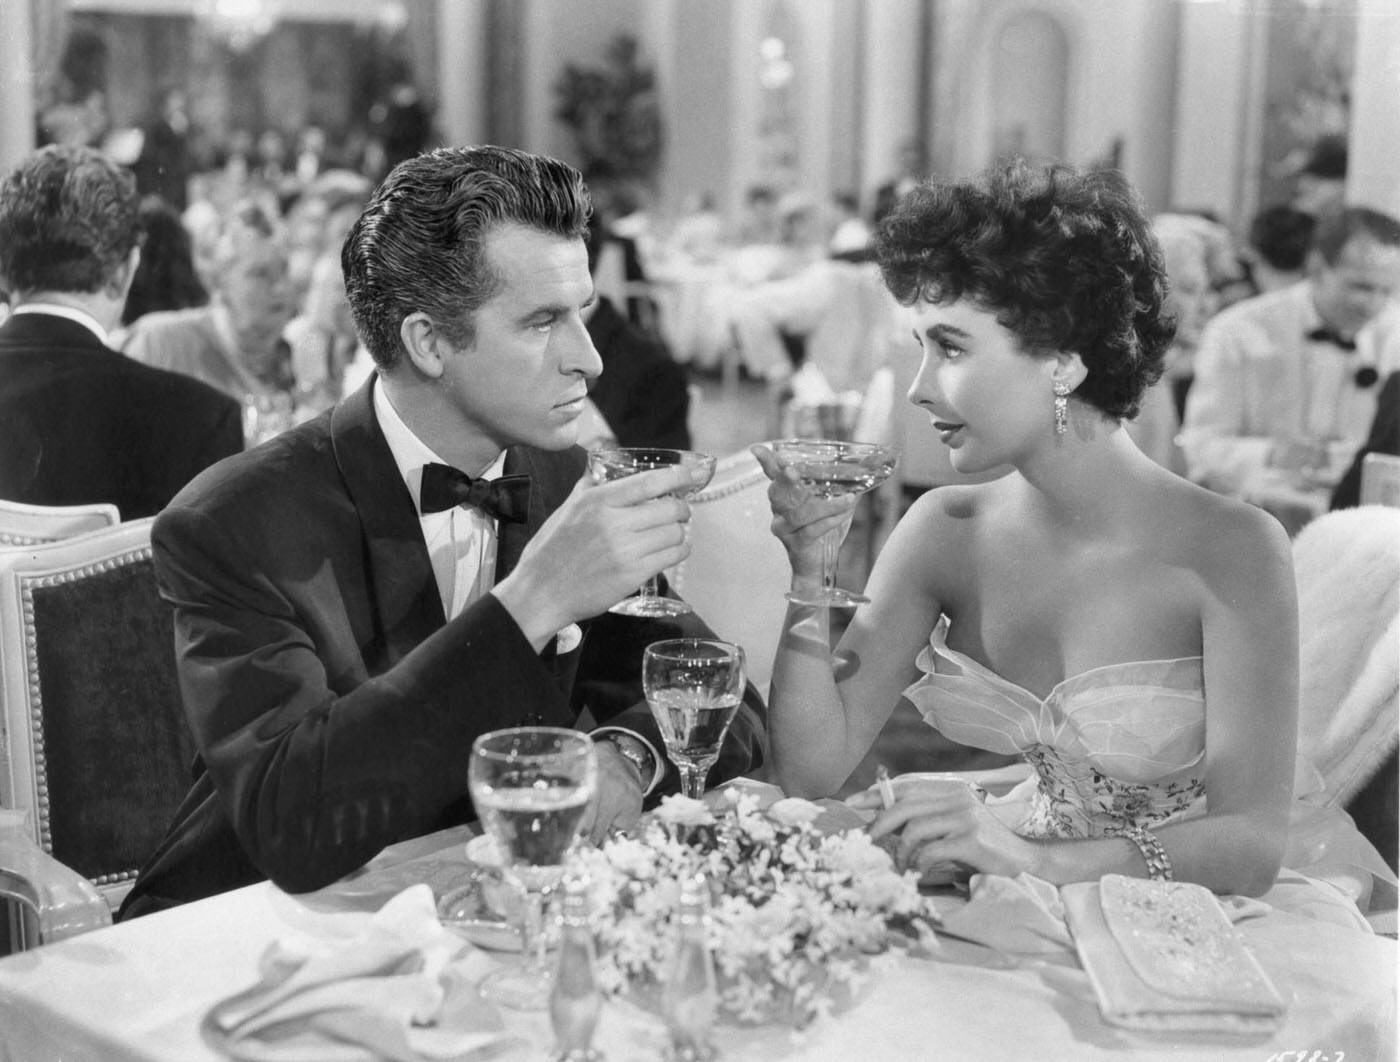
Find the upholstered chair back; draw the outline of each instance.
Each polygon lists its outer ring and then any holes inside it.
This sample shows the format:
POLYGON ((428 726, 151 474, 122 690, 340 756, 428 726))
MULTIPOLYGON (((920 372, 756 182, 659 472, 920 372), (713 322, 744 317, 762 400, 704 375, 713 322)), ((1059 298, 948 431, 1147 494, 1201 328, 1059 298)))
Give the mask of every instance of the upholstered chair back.
POLYGON ((117 507, 108 503, 68 506, 41 506, 0 499, 0 550, 61 540, 117 524, 120 519, 117 507))
POLYGON ((0 552, 0 689, 4 710, 0 746, 0 805, 29 811, 35 841, 55 858, 93 882, 115 908, 131 884, 139 867, 157 846, 189 784, 193 746, 183 715, 174 666, 172 614, 158 595, 151 558, 149 518, 30 549, 0 552))

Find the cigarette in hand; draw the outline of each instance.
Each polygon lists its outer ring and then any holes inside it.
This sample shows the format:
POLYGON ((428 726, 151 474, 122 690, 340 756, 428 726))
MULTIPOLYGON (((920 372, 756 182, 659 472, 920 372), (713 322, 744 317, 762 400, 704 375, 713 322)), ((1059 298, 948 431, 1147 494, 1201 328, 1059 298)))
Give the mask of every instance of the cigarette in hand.
POLYGON ((888 769, 882 764, 877 767, 876 784, 881 800, 883 808, 888 809, 895 804, 895 795, 893 786, 891 782, 888 769))

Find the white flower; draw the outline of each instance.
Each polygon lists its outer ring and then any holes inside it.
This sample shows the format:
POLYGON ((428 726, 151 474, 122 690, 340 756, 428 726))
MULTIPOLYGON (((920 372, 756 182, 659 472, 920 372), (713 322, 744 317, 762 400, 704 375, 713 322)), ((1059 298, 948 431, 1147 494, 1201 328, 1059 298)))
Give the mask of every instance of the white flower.
POLYGON ((667 824, 681 826, 694 826, 712 824, 715 820, 707 805, 702 801, 680 795, 672 795, 663 798, 659 807, 655 813, 657 819, 667 824))
POLYGON ((674 942, 680 880, 700 873, 711 883, 710 942, 717 966, 721 1006, 732 1019, 751 1022, 780 1019, 802 1029, 831 1009, 835 995, 844 996, 869 957, 888 949, 894 924, 913 930, 934 914, 917 889, 916 875, 896 873, 889 856, 861 832, 824 838, 811 823, 821 809, 803 800, 783 800, 761 812, 753 795, 730 789, 716 814, 699 802, 673 796, 631 836, 614 837, 578 857, 589 876, 599 944, 599 981, 606 992, 619 995, 630 986, 655 986, 661 982, 674 942))
POLYGON ((822 809, 819 805, 801 798, 785 798, 777 801, 768 807, 767 812, 768 816, 781 826, 798 826, 813 822, 822 814, 822 809))

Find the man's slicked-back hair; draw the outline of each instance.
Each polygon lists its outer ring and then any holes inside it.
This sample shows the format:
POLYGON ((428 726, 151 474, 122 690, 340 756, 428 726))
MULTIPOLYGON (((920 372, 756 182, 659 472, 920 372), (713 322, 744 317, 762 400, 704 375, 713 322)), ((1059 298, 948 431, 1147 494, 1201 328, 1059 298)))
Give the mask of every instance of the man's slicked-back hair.
POLYGON ((498 225, 515 224, 567 238, 586 238, 591 205, 583 179, 575 168, 549 157, 493 146, 442 148, 401 162, 389 173, 346 238, 341 255, 347 294, 361 338, 378 366, 391 367, 402 353, 401 324, 407 315, 422 311, 455 346, 472 342, 474 312, 498 291, 501 282, 485 255, 486 238, 498 225))
POLYGON ((18 164, 0 183, 0 284, 12 293, 40 291, 92 293, 100 290, 115 277, 140 238, 139 199, 134 176, 99 152, 85 147, 50 145, 35 152, 18 164))
POLYGON ((1014 334, 1029 353, 1047 355, 1059 351, 1079 353, 1088 373, 1074 395, 1111 417, 1125 419, 1137 415, 1144 391, 1162 375, 1165 353, 1175 333, 1175 321, 1166 309, 1167 279, 1163 257, 1140 198, 1121 174, 1111 169, 1082 171, 1060 164, 1039 165, 1012 159, 971 180, 924 183, 908 194, 882 224, 877 239, 879 263, 888 289, 906 306, 924 298, 937 304, 968 297, 1014 334))
POLYGON ((1355 238, 1363 236, 1385 246, 1400 246, 1400 220, 1386 213, 1366 207, 1335 207, 1319 214, 1313 234, 1312 246, 1329 266, 1336 265, 1345 246, 1355 238))

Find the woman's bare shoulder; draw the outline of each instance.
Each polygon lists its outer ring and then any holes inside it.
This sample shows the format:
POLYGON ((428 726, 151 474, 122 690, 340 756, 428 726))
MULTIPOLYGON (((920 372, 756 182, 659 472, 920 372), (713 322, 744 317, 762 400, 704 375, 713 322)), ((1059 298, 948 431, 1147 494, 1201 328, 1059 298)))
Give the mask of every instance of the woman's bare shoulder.
POLYGON ((1159 503, 1145 510, 1144 517, 1163 537, 1165 546, 1180 564, 1198 573, 1207 585, 1222 588, 1247 588, 1254 580, 1291 577, 1291 545, 1284 527, 1273 516, 1253 505, 1209 491, 1179 479, 1171 490, 1163 492, 1159 503))
POLYGON ((975 526, 996 505, 997 485, 996 481, 987 483, 943 485, 926 491, 914 500, 905 518, 922 523, 975 526))

